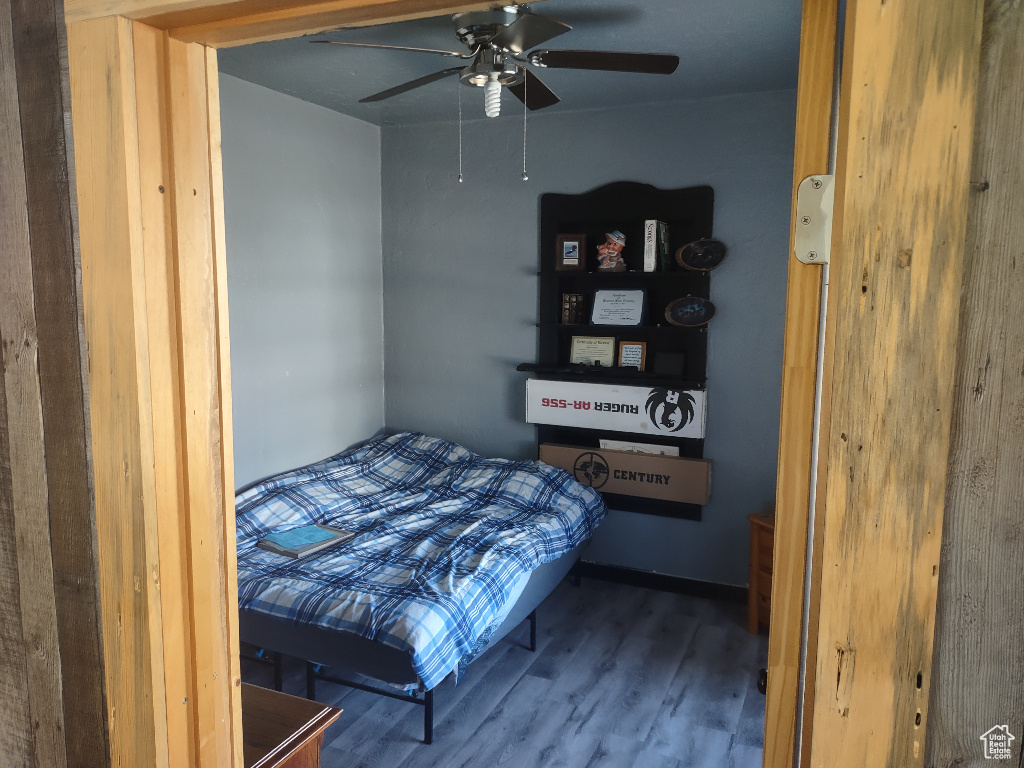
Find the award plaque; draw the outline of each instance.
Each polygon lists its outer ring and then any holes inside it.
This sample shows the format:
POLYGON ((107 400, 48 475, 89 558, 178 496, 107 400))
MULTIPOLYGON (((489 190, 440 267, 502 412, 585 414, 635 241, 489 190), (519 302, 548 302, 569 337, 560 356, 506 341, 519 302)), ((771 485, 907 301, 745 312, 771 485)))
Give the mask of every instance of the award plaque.
POLYGON ((640 288, 635 290, 596 290, 594 297, 591 324, 596 325, 635 326, 641 325, 643 321, 645 298, 645 291, 640 288))
POLYGON ((672 325, 679 327, 699 327, 708 324, 716 312, 715 305, 709 300, 702 297, 688 296, 671 301, 665 309, 665 319, 672 325))
POLYGON ((585 308, 584 295, 576 293, 562 293, 562 301, 561 324, 583 324, 585 321, 585 308))
POLYGON ((676 260, 682 268, 693 271, 711 271, 720 265, 726 256, 727 252, 726 246, 720 241, 712 239, 701 239, 681 247, 676 254, 676 260))
POLYGON ((585 259, 586 237, 582 234, 562 234, 557 236, 556 247, 556 270, 560 271, 579 270, 585 270, 585 259))
POLYGON ((615 337, 607 337, 573 336, 570 355, 570 363, 596 366, 613 367, 615 360, 615 337))
POLYGON ((645 370, 646 348, 646 342, 628 341, 621 341, 619 344, 619 367, 631 367, 636 368, 641 371, 645 370))

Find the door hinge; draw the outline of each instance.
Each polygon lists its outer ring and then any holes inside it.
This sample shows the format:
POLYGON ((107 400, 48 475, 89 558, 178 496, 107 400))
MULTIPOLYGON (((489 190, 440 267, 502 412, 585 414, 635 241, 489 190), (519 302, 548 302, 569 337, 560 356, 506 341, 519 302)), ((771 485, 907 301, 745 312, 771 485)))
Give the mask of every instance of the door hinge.
POLYGON ((794 254, 799 261, 806 264, 829 264, 832 230, 834 191, 834 175, 821 174, 809 176, 802 180, 798 188, 796 208, 796 221, 794 239, 794 254))

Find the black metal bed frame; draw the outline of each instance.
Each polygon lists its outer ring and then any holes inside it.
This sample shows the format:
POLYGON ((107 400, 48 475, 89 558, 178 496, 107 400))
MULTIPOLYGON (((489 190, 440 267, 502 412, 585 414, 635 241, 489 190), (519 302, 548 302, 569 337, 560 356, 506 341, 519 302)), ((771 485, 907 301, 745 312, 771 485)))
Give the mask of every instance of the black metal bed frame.
POLYGON ((273 686, 274 690, 281 692, 283 688, 283 654, 262 648, 258 648, 253 654, 241 653, 240 657, 244 659, 266 665, 272 665, 274 676, 273 686))
MULTIPOLYGON (((428 745, 433 741, 434 697, 433 689, 423 691, 415 690, 409 693, 404 693, 334 676, 322 671, 328 667, 306 660, 306 699, 315 699, 316 680, 348 687, 418 705, 424 707, 424 735, 423 742, 428 745)), ((530 637, 529 650, 534 653, 537 648, 537 619, 535 610, 526 617, 530 624, 530 637)), ((280 670, 280 654, 275 654, 275 686, 278 686, 280 670)))

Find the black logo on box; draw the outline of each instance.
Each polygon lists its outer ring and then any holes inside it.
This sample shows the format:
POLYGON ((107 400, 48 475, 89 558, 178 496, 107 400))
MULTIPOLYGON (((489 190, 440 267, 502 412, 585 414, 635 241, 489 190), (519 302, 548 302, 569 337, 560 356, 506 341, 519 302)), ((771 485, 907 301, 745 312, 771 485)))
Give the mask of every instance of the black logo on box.
POLYGON ((651 388, 645 407, 650 420, 655 426, 673 432, 679 431, 694 418, 695 399, 688 392, 660 387, 651 388))
POLYGON ((610 474, 607 461, 599 453, 588 452, 579 455, 574 463, 573 471, 576 480, 582 484, 598 489, 606 483, 610 474))

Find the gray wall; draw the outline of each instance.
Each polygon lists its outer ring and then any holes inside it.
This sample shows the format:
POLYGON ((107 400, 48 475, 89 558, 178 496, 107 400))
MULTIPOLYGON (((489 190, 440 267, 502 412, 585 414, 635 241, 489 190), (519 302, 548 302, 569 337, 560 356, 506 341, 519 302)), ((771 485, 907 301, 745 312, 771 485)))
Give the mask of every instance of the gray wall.
POLYGON ((713 461, 712 498, 700 523, 614 511, 598 531, 585 559, 738 586, 747 583, 747 515, 772 503, 774 497, 796 93, 785 91, 587 113, 533 114, 528 121, 530 181, 522 182, 522 113, 464 124, 464 184, 457 183, 457 126, 453 123, 383 128, 382 143, 387 428, 419 430, 454 439, 483 455, 535 458, 534 427, 524 423, 524 375, 513 371, 518 363, 536 359, 536 334, 539 196, 545 192, 580 193, 612 181, 631 180, 671 188, 710 183, 716 190, 715 235, 730 247, 730 256, 712 276, 712 298, 719 312, 709 328, 708 409, 705 456, 713 461))
POLYGON ((381 430, 384 418, 380 136, 378 127, 226 75, 221 77, 221 109, 225 195, 236 486, 330 455, 381 430))

